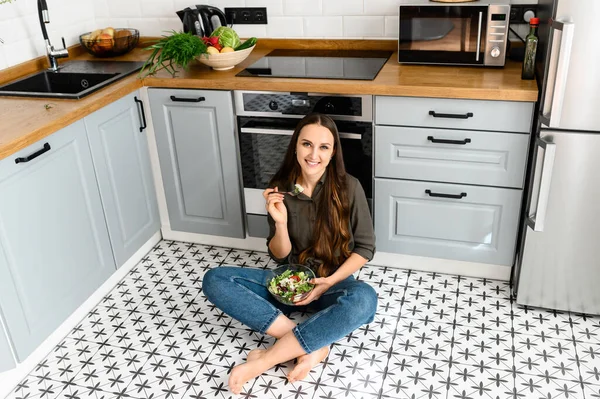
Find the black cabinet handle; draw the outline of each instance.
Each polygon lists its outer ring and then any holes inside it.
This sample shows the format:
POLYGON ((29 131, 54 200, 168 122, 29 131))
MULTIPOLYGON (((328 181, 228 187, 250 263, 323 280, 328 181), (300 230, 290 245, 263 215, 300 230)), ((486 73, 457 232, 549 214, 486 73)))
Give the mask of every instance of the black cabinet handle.
POLYGON ((141 117, 143 125, 143 126, 140 127, 140 132, 147 128, 147 124, 145 114, 143 102, 136 97, 138 96, 134 96, 134 99, 136 103, 139 103, 141 112, 141 117))
POLYGON ((205 101, 205 97, 191 98, 183 98, 174 96, 170 96, 170 98, 172 101, 181 102, 198 102, 205 101))
POLYGON ((452 144, 460 145, 464 145, 471 142, 471 138, 466 138, 463 140, 457 140, 441 139, 437 139, 432 136, 428 136, 427 139, 433 143, 452 144))
POLYGON ((15 159, 15 163, 21 163, 28 162, 43 154, 51 149, 51 147, 49 143, 45 143, 42 149, 41 149, 26 157, 19 157, 15 159))
POLYGON ((463 119, 468 119, 469 117, 473 117, 474 115, 473 113, 469 112, 465 114, 456 114, 436 113, 435 111, 431 110, 430 112, 429 110, 429 115, 430 115, 437 118, 442 118, 463 119))
POLYGON ((463 192, 459 194, 451 194, 439 193, 435 193, 428 189, 426 189, 425 192, 427 194, 431 197, 451 198, 452 199, 460 199, 467 196, 467 193, 463 192))

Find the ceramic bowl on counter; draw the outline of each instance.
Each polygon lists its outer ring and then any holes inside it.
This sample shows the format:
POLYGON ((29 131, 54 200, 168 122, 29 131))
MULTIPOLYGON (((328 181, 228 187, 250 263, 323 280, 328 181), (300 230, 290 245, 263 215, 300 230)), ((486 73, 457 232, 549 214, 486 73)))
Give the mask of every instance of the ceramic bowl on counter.
POLYGON ((222 71, 231 69, 246 59, 254 49, 257 46, 252 46, 252 47, 242 50, 223 53, 209 54, 202 54, 195 58, 200 62, 206 65, 211 67, 215 70, 222 71))

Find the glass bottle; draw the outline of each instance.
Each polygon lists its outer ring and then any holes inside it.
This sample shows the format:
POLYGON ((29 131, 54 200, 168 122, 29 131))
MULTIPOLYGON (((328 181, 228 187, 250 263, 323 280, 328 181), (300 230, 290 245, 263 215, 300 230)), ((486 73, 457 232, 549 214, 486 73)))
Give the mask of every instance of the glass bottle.
POLYGON ((525 37, 525 50, 523 63, 522 68, 522 79, 527 80, 534 79, 535 72, 536 50, 537 52, 538 40, 537 31, 539 24, 539 18, 530 18, 530 30, 529 34, 525 37))

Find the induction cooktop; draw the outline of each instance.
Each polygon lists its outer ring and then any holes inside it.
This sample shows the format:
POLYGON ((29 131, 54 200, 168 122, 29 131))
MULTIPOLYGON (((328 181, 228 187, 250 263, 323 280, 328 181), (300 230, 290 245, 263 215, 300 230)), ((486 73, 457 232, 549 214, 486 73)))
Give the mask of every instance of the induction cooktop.
POLYGON ((358 80, 373 80, 391 55, 392 51, 364 50, 339 50, 335 51, 325 50, 280 50, 272 51, 235 76, 258 77, 305 78, 341 79, 358 80))

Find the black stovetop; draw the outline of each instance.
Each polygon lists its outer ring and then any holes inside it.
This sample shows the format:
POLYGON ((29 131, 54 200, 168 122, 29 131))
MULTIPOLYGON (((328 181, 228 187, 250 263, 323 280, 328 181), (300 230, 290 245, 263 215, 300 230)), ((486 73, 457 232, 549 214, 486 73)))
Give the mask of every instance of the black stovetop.
POLYGON ((235 76, 260 77, 305 78, 343 79, 358 80, 373 80, 391 55, 391 51, 355 50, 339 50, 335 51, 323 50, 274 50, 239 73, 235 76))

